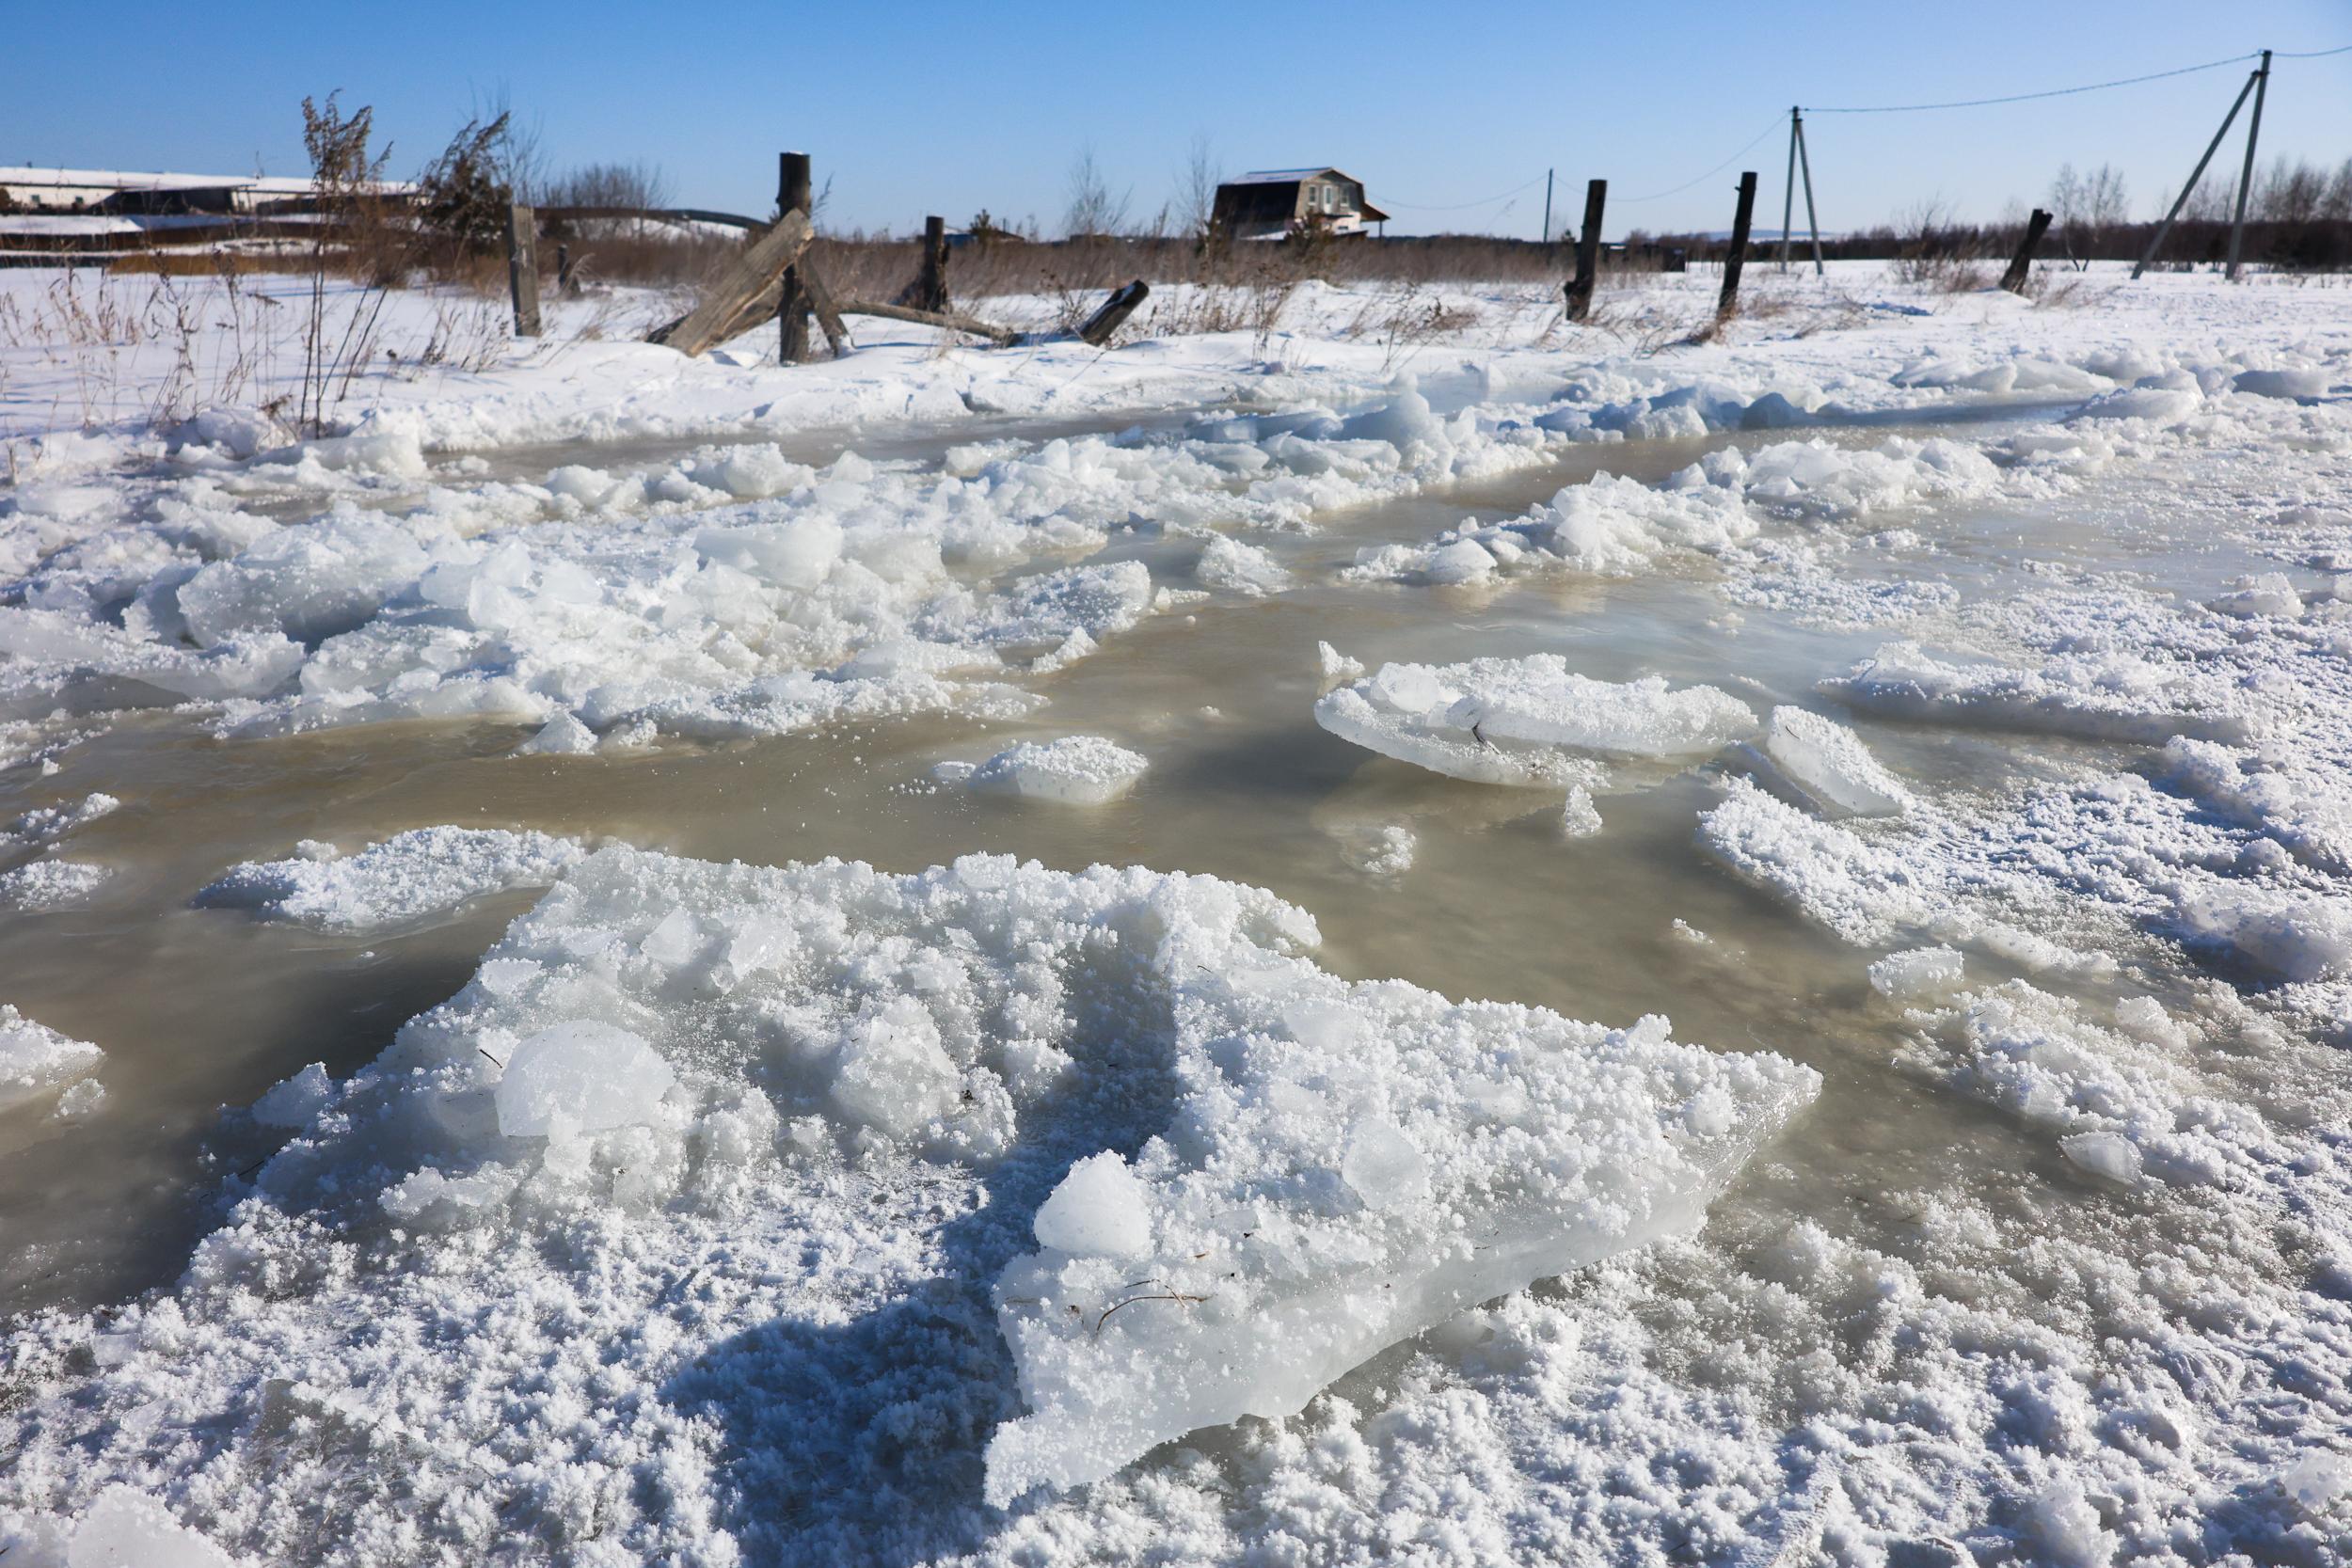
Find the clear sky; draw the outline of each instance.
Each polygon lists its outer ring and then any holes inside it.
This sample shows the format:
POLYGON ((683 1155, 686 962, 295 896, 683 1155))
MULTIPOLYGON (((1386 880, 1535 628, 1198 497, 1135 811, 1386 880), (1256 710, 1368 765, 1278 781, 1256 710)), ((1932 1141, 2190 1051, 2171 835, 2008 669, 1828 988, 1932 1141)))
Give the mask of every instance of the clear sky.
MULTIPOLYGON (((828 225, 906 230, 935 211, 960 224, 977 209, 1057 228, 1072 159, 1087 144, 1143 215, 1170 198, 1193 138, 1204 135, 1226 171, 1331 162, 1362 179, 1399 231, 1538 232, 1547 167, 1559 172, 1556 221, 1567 221, 1590 176, 1612 180, 1611 235, 1630 228, 1725 228, 1738 170, 1761 172, 1765 224, 1777 222, 1788 107, 1971 99, 2135 75, 2259 50, 2321 50, 2352 42, 2352 0, 1781 0, 1776 4, 1228 3, 1126 7, 1091 3, 830 5, 576 0, 306 0, 299 4, 17 0, 0 45, 0 162, 209 172, 303 172, 298 100, 341 87, 346 104, 373 104, 397 173, 410 173, 485 99, 502 92, 557 166, 641 159, 662 166, 676 202, 763 214, 773 200, 775 151, 806 149, 832 187, 828 225), (1681 193, 1633 200, 1692 181, 1764 132, 1751 151, 1681 193)), ((2185 175, 2244 76, 2233 67, 2141 86, 1999 108, 1880 116, 1822 115, 1807 124, 1825 230, 1870 225, 1931 196, 1980 218, 2043 193, 2060 161, 2121 166, 2139 210, 2185 175)), ((2352 55, 2278 64, 2263 127, 2263 147, 2333 164, 2352 155, 2352 55)))

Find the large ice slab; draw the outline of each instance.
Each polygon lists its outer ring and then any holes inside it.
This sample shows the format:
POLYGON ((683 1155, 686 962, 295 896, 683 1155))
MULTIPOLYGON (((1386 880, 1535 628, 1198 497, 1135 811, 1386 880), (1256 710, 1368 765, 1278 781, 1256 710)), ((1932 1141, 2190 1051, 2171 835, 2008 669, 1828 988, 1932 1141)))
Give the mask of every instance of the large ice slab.
POLYGON ((1670 757, 1708 752, 1755 730, 1755 716, 1743 702, 1713 687, 1670 689, 1661 676, 1616 684, 1577 674, 1554 653, 1512 659, 1484 658, 1445 666, 1396 663, 1321 697, 1313 712, 1318 725, 1359 746, 1432 770, 1474 782, 1554 787, 1594 784, 1603 776, 1599 757, 1670 757))
POLYGON ((1119 1177, 1081 1165, 1040 1213, 1040 1250, 1009 1264, 997 1284, 1000 1322, 1019 1363, 1027 1415, 999 1429, 988 1450, 988 1497, 1006 1504, 1036 1486, 1067 1487, 1106 1477, 1159 1442, 1245 1416, 1287 1417, 1352 1366, 1476 1303, 1697 1226, 1708 1200, 1815 1091, 1816 1075, 1774 1056, 1721 1056, 1672 1042, 1662 1018, 1616 1031, 1502 1003, 1457 1004, 1402 982, 1348 983, 1208 927, 1172 932, 1164 959, 1183 980, 1176 993, 1178 1100, 1170 1124, 1119 1177))

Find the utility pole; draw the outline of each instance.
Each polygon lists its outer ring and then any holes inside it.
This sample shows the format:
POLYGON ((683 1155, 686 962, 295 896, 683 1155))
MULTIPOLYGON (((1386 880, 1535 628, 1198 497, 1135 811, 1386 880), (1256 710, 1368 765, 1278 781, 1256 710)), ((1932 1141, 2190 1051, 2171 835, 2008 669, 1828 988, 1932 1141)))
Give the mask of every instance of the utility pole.
POLYGON ((1728 252, 1725 259, 1717 315, 1718 323, 1726 322, 1737 313, 1739 286, 1751 233, 1751 223, 1757 181, 1755 171, 1743 171, 1740 181, 1734 226, 1728 252))
MULTIPOLYGON (((2264 73, 2259 70, 2251 73, 2175 200, 2135 268, 2131 277, 2135 280, 2153 262, 2178 216, 2197 186, 2211 160, 2226 136, 2237 114, 2264 73)), ((2268 56, 2265 51, 2264 70, 2267 68, 2268 56)))
POLYGON ((1777 271, 1786 272, 1788 266, 1790 251, 1790 229, 1793 217, 1793 200, 1796 183, 1801 106, 1792 105, 1788 161, 1788 169, 1784 189, 1784 218, 1781 230, 1777 271))
POLYGON ((2260 124, 2273 53, 2266 48, 2261 55, 2261 63, 2255 73, 2253 105, 2227 257, 2226 277, 2233 281, 2239 279, 2242 233, 2246 217, 2251 181, 2254 175, 2260 124))
POLYGON ((1547 176, 1542 239, 1547 247, 1550 245, 1552 237, 1551 220, 1554 170, 1548 169, 1547 176))

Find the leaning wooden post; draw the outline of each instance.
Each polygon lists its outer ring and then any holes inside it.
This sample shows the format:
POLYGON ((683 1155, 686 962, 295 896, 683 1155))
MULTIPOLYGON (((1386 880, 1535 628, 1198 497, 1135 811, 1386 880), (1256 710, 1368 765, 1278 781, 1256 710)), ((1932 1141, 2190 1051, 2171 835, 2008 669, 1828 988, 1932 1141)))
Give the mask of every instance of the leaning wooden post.
POLYGON ((532 206, 514 202, 509 209, 508 239, 510 287, 516 337, 534 338, 542 335, 535 245, 535 214, 532 206))
POLYGON ((1585 321, 1597 283, 1600 235, 1605 206, 1607 181, 1597 179, 1588 182, 1587 198, 1576 253, 1577 271, 1566 291, 1566 318, 1573 323, 1585 321))
MULTIPOLYGON (((803 362, 809 358, 809 307, 797 269, 786 270, 778 302, 780 362, 787 364, 803 362)), ((801 152, 783 152, 779 159, 779 216, 795 212, 812 218, 812 175, 810 155, 801 152)))
POLYGON ((1793 204, 1796 183, 1801 119, 1801 106, 1792 105, 1788 144, 1788 171, 1784 186, 1784 217, 1779 241, 1778 271, 1787 272, 1789 262, 1793 204))
POLYGON ((934 312, 945 312, 948 308, 948 297, 945 276, 947 258, 944 216, 930 215, 926 218, 922 245, 921 267, 914 303, 915 308, 934 312))
POLYGON ((2021 243, 2001 281, 2001 287, 2006 291, 2022 295, 2025 292, 2032 260, 2052 220, 2052 213, 2036 207, 2032 212, 2021 243))
POLYGON ((1148 285, 1142 279, 1136 279, 1115 291, 1079 329, 1079 338, 1089 345, 1099 347, 1106 345, 1110 338, 1149 294, 1148 285))
POLYGON ((1726 257, 1717 315, 1719 321, 1728 319, 1737 313, 1739 285, 1749 240, 1757 177, 1755 171, 1743 171, 1738 189, 1738 200, 1729 251, 1726 257))
POLYGON ((559 293, 568 296, 574 293, 572 259, 568 244, 559 242, 557 248, 557 259, 556 275, 559 293))
POLYGON ((2253 91, 2262 72, 2258 71, 2251 73, 2201 156, 2135 267, 2131 277, 2136 281, 2154 261, 2169 233, 2180 213, 2186 203, 2249 94, 2253 91))

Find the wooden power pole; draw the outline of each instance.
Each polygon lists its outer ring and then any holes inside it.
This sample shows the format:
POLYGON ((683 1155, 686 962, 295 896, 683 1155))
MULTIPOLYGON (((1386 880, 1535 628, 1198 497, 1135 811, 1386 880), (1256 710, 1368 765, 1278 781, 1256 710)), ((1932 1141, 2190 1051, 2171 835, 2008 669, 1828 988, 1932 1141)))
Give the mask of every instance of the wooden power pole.
POLYGON ((1727 320, 1737 313, 1739 287, 1746 251, 1750 241, 1753 212, 1758 179, 1755 171, 1743 171, 1738 188, 1738 198, 1729 251, 1726 257, 1717 315, 1719 321, 1727 320))

